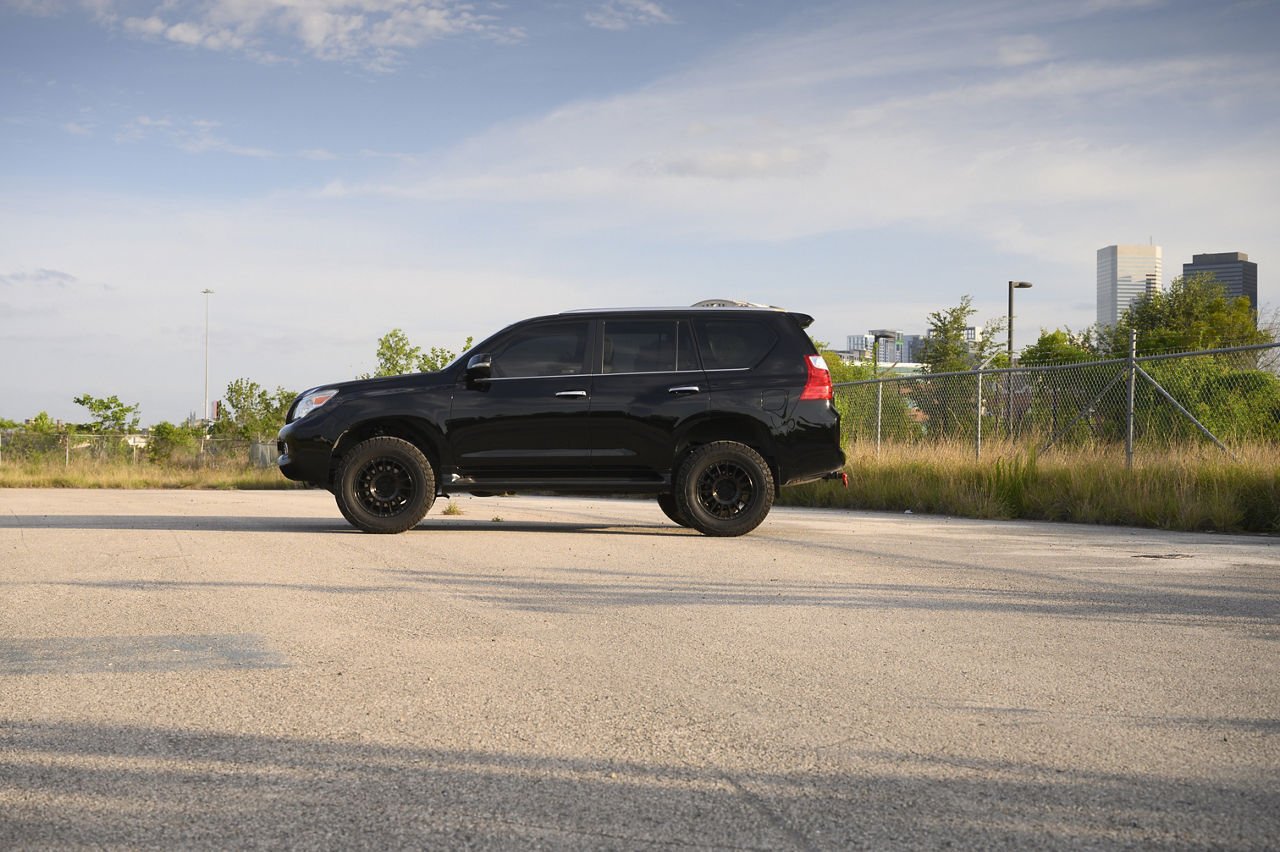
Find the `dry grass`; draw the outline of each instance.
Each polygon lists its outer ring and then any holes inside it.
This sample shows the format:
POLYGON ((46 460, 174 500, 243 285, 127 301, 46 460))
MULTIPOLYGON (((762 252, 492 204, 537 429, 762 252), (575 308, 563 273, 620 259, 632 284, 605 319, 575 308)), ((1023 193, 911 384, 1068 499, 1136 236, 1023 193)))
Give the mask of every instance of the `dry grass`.
MULTIPOLYGON (((1055 449, 1040 457, 1027 447, 988 441, 979 460, 974 458, 973 445, 884 445, 880 453, 866 443, 852 445, 848 456, 849 490, 829 481, 784 490, 782 504, 913 512, 993 519, 1029 519, 1202 531, 1280 533, 1280 446, 1259 446, 1237 450, 1237 461, 1213 446, 1139 452, 1132 472, 1125 467, 1123 447, 1096 447, 1068 450, 1055 449)), ((134 463, 123 460, 72 459, 69 465, 58 457, 35 461, 0 461, 0 487, 232 489, 282 489, 300 487, 274 469, 227 461, 212 465, 134 463)))
POLYGON ((68 465, 61 458, 33 461, 5 461, 0 464, 0 488, 108 488, 131 489, 159 488, 174 489, 280 489, 298 487, 297 483, 288 480, 275 468, 254 467, 244 464, 223 464, 206 466, 170 465, 112 460, 72 460, 68 465))
POLYGON ((918 512, 980 518, 1015 518, 1206 531, 1280 533, 1280 447, 1257 447, 1238 451, 1235 461, 1215 447, 1145 451, 1135 457, 1134 470, 1126 469, 1123 446, 1052 451, 1039 458, 1028 448, 996 444, 984 446, 982 459, 975 459, 972 446, 957 445, 884 446, 878 455, 873 446, 853 446, 849 455, 850 489, 829 481, 784 491, 785 504, 918 512))

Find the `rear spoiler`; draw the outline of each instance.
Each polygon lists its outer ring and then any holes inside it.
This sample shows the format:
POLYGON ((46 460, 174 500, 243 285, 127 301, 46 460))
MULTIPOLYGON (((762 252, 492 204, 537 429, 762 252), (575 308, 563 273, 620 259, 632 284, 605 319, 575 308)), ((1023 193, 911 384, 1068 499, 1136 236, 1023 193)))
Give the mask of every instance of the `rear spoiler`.
POLYGON ((806 329, 815 320, 812 316, 796 312, 787 311, 776 306, 726 299, 714 298, 704 300, 694 303, 691 307, 747 307, 766 308, 787 313, 798 325, 802 329, 806 329))

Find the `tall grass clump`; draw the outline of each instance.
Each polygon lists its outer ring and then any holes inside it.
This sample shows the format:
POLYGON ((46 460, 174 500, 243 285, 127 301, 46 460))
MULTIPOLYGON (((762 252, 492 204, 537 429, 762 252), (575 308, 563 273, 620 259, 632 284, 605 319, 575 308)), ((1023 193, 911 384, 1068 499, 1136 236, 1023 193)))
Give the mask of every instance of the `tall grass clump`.
POLYGON ((1280 447, 1260 446, 1237 451, 1236 461, 1214 447, 1168 448, 1140 453, 1131 471, 1126 467, 1123 447, 1099 445, 1037 453, 1032 449, 997 442, 984 446, 982 458, 975 458, 972 445, 950 444, 883 445, 878 453, 874 446, 853 444, 848 455, 849 489, 829 480, 783 491, 781 503, 789 504, 937 514, 990 519, 1024 519, 1225 532, 1280 533, 1280 447))

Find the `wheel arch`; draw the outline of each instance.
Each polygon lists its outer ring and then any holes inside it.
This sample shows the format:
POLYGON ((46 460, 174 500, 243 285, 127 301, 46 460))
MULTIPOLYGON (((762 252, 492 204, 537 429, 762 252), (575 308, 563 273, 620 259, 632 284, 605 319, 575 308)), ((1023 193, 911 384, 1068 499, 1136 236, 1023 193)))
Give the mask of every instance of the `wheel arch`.
POLYGON ((420 419, 409 417, 384 417, 369 420, 349 426, 335 442, 331 454, 329 475, 331 483, 346 453, 352 448, 365 440, 376 437, 393 437, 407 441, 417 447, 427 459, 435 471, 438 491, 442 459, 443 436, 433 425, 420 419))
POLYGON ((768 465, 774 480, 775 497, 779 489, 780 475, 775 442, 768 424, 747 415, 719 414, 698 419, 689 423, 677 435, 672 471, 673 477, 689 453, 700 446, 717 441, 733 441, 749 447, 757 452, 768 465))

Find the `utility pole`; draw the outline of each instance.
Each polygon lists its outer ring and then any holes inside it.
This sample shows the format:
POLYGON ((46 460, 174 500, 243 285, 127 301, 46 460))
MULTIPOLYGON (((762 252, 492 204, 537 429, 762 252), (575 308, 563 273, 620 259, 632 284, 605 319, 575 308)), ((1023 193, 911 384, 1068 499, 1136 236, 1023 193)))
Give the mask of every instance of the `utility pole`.
POLYGON ((206 288, 200 292, 205 296, 206 306, 205 321, 204 379, 204 399, 201 417, 202 424, 208 420, 209 410, 209 392, 208 388, 209 370, 209 296, 215 292, 211 289, 206 288))

